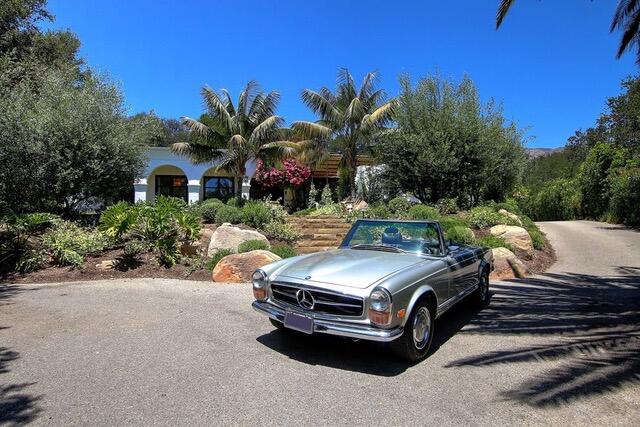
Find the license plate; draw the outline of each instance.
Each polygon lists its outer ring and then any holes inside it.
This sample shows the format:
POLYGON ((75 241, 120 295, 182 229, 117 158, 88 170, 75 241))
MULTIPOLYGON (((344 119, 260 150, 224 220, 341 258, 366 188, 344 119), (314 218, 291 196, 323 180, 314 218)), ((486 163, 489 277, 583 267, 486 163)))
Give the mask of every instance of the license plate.
POLYGON ((291 312, 285 313, 284 326, 307 334, 313 334, 313 329, 314 324, 312 318, 291 312))

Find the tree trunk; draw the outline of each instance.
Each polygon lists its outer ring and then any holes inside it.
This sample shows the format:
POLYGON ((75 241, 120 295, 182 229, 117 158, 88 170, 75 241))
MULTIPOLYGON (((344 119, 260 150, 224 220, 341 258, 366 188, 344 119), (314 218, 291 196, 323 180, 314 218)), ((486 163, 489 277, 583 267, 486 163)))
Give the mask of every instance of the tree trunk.
POLYGON ((243 175, 239 176, 236 176, 235 178, 236 190, 236 199, 241 200, 242 198, 242 193, 243 175))

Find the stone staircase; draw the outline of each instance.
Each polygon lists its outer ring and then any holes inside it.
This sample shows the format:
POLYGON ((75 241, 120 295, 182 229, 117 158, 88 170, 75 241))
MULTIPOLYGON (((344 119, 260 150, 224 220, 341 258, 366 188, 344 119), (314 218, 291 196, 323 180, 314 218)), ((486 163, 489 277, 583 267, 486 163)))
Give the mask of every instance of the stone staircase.
POLYGON ((345 220, 335 216, 326 215, 322 216, 288 216, 287 221, 295 226, 303 235, 296 245, 296 249, 299 254, 304 254, 333 249, 337 248, 351 227, 350 223, 345 222, 345 220))

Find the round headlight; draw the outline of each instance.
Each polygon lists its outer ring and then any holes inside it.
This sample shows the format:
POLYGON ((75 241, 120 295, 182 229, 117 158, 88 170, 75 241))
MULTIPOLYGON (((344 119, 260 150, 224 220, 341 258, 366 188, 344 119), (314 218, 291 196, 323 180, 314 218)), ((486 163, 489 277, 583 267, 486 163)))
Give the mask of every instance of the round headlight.
POLYGON ((252 278, 252 282, 254 287, 257 288, 263 288, 267 283, 267 277, 265 273, 261 270, 257 270, 253 273, 252 278))
POLYGON ((391 295, 386 290, 382 289, 375 289, 370 296, 370 308, 375 311, 383 312, 389 310, 391 303, 391 295))

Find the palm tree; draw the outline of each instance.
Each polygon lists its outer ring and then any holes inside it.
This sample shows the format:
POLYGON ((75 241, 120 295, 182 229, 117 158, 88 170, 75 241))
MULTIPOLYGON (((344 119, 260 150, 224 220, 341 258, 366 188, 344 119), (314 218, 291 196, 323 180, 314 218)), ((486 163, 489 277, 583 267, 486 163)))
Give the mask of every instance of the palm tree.
POLYGON ((375 136, 391 122, 395 101, 385 102, 385 92, 381 89, 376 89, 376 82, 377 74, 373 72, 366 74, 360 89, 357 89, 352 76, 346 68, 338 71, 338 83, 335 93, 323 86, 318 92, 308 89, 303 90, 301 96, 303 101, 319 118, 317 122, 300 121, 293 123, 292 128, 305 138, 312 138, 321 146, 327 146, 328 140, 343 154, 339 167, 346 172, 352 196, 355 196, 355 179, 357 167, 357 154, 370 146, 375 136))
MULTIPOLYGON (((623 33, 616 56, 617 60, 630 48, 635 45, 637 50, 636 55, 636 62, 640 64, 640 0, 619 0, 610 28, 610 32, 620 29, 623 33)), ((496 28, 499 28, 504 18, 513 4, 515 0, 501 0, 496 16, 496 28)))
POLYGON ((216 171, 223 171, 231 174, 235 177, 236 197, 241 198, 242 181, 246 173, 246 162, 253 160, 261 160, 266 164, 278 163, 281 159, 295 153, 305 142, 295 142, 290 139, 291 131, 281 128, 284 119, 275 114, 280 95, 275 91, 263 93, 255 81, 250 81, 239 95, 236 107, 228 92, 223 89, 220 95, 205 85, 201 91, 207 111, 197 120, 182 116, 181 121, 190 133, 191 139, 187 142, 172 143, 172 152, 189 157, 192 162, 197 164, 216 163, 216 171))

